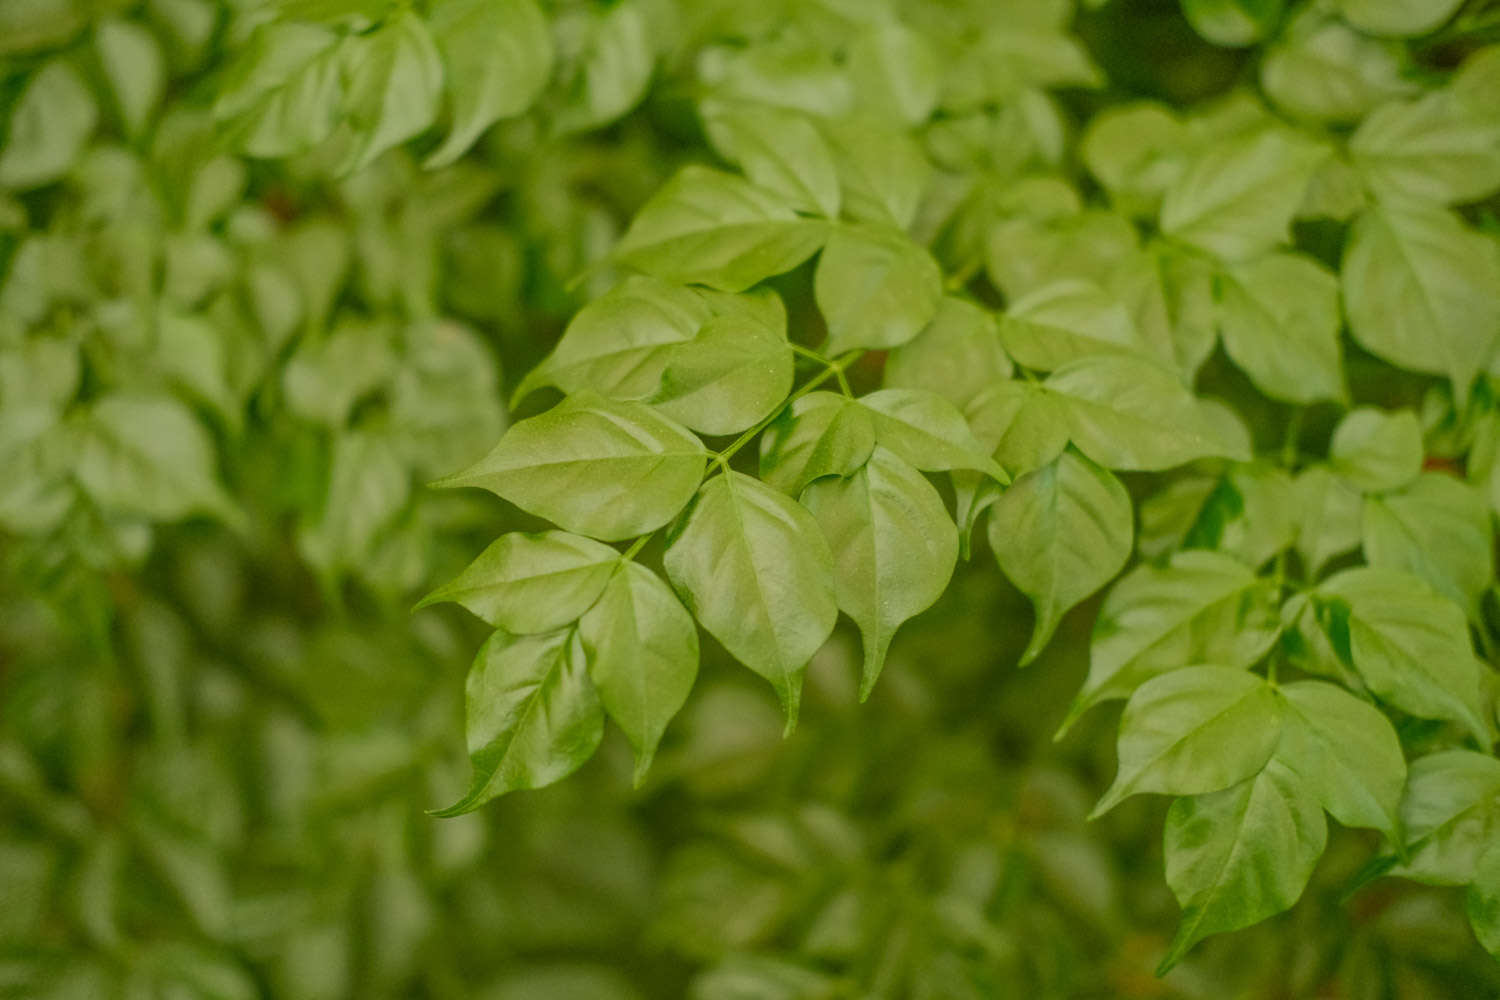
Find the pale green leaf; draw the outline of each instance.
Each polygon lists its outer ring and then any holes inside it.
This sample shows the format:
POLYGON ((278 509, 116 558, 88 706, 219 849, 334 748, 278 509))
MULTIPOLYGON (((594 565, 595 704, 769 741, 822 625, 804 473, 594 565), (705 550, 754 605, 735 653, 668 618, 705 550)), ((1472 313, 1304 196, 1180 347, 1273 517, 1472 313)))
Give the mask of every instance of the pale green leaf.
POLYGON ((652 44, 650 19, 644 4, 631 0, 624 0, 604 10, 597 10, 589 20, 583 49, 571 73, 572 87, 569 102, 556 112, 551 126, 558 132, 571 132, 597 128, 623 115, 641 101, 648 89, 655 66, 656 53, 652 44))
POLYGON ((928 119, 938 100, 942 77, 942 67, 938 51, 924 35, 893 20, 884 20, 868 28, 853 41, 848 56, 849 72, 857 99, 862 107, 874 115, 889 116, 905 126, 920 125, 928 119))
POLYGON ((388 436, 361 430, 340 434, 334 444, 326 494, 319 519, 302 527, 298 534, 299 547, 306 561, 330 578, 341 571, 360 567, 373 557, 376 547, 409 502, 411 491, 410 474, 397 455, 388 436))
POLYGON ((1443 25, 1462 4, 1462 0, 1337 0, 1336 6, 1345 19, 1356 28, 1373 35, 1416 36, 1426 34, 1443 25))
POLYGON ((356 139, 343 164, 345 171, 356 172, 384 152, 426 130, 437 118, 444 85, 443 62, 426 22, 411 11, 395 14, 373 33, 357 37, 345 53, 343 114, 356 139))
POLYGON ((480 648, 466 682, 466 734, 473 774, 469 790, 458 802, 434 813, 439 816, 457 816, 509 791, 545 787, 572 773, 592 756, 602 738, 604 712, 588 674, 584 646, 573 628, 538 635, 515 637, 499 630, 480 648))
POLYGON ((1409 855, 1408 861, 1393 868, 1389 873, 1438 885, 1463 885, 1474 880, 1482 856, 1500 839, 1500 759, 1466 750, 1447 750, 1413 760, 1401 806, 1401 814, 1409 855))
POLYGON ((57 59, 47 63, 34 73, 10 111, 4 145, 0 150, 0 188, 28 189, 50 183, 62 177, 74 164, 97 125, 98 108, 94 98, 78 74, 67 61, 57 59))
POLYGON ((1203 405, 1170 373, 1146 361, 1125 357, 1092 357, 1073 362, 1053 372, 1044 383, 1045 390, 1056 398, 1065 412, 1072 442, 1086 455, 1107 468, 1127 470, 1161 470, 1206 457, 1224 457, 1244 461, 1251 457, 1238 442, 1230 441, 1203 405))
POLYGON ((1467 914, 1477 939, 1495 957, 1500 961, 1500 840, 1493 840, 1481 857, 1466 899, 1467 914))
POLYGON ((1385 411, 1372 407, 1359 407, 1347 413, 1335 428, 1329 447, 1330 468, 1350 485, 1365 492, 1380 492, 1399 488, 1413 482, 1421 471, 1423 455, 1422 429, 1416 413, 1410 410, 1385 411))
POLYGON ((1298 776, 1273 759, 1258 775, 1231 788, 1211 794, 1177 800, 1168 812, 1165 833, 1166 878, 1183 909, 1177 934, 1156 972, 1164 976, 1196 942, 1210 935, 1244 928, 1290 908, 1299 899, 1326 845, 1326 823, 1316 798, 1298 776))
POLYGON ((608 400, 582 391, 547 412, 512 425, 492 451, 468 469, 440 481, 441 486, 478 486, 570 531, 607 540, 635 537, 663 526, 688 503, 702 478, 707 456, 702 444, 693 434, 642 403, 608 400))
POLYGON ((1331 559, 1354 550, 1360 543, 1362 501, 1360 494, 1324 465, 1314 465, 1300 472, 1295 479, 1293 507, 1297 526, 1296 547, 1309 573, 1315 577, 1331 559))
POLYGON ((597 602, 583 617, 578 626, 591 677, 606 712, 620 726, 636 753, 635 781, 639 785, 651 763, 664 730, 686 700, 696 678, 699 659, 698 633, 692 618, 666 584, 655 573, 632 561, 618 564, 597 602))
POLYGON ((1257 774, 1269 762, 1279 740, 1284 710, 1272 686, 1255 674, 1223 666, 1195 666, 1181 668, 1146 682, 1131 697, 1121 718, 1118 748, 1119 768, 1115 781, 1092 812, 1091 819, 1100 816, 1131 795, 1145 793, 1197 795, 1224 790, 1257 774))
POLYGON ((842 195, 833 156, 821 135, 805 117, 786 110, 754 105, 729 105, 714 101, 701 109, 709 139, 717 151, 727 159, 738 164, 752 182, 783 197, 788 205, 801 212, 837 219, 842 195))
POLYGON ((1166 106, 1148 101, 1107 107, 1091 118, 1080 141, 1080 154, 1089 170, 1108 192, 1112 203, 1132 215, 1154 216, 1164 193, 1176 180, 1183 170, 1186 135, 1182 123, 1166 106))
POLYGON ((810 483, 824 476, 849 476, 865 463, 875 446, 875 431, 871 411, 835 393, 813 392, 797 400, 761 437, 759 472, 765 482, 795 497, 810 483))
POLYGON ((1010 378, 1014 367, 1002 347, 996 323, 991 315, 980 307, 957 298, 945 296, 931 322, 916 338, 892 350, 886 359, 883 384, 885 388, 921 389, 935 392, 962 409, 992 385, 1010 378))
POLYGON ((821 247, 828 234, 826 222, 800 218, 781 198, 733 175, 692 165, 683 169, 644 204, 615 250, 620 262, 672 282, 705 284, 725 291, 740 291, 799 265, 821 247))
POLYGON ((1234 466, 1219 479, 1194 516, 1182 541, 1185 548, 1207 548, 1235 555, 1253 567, 1258 567, 1293 544, 1296 529, 1293 485, 1290 476, 1278 468, 1258 464, 1234 466))
POLYGON ((699 622, 736 658, 772 683, 793 726, 798 715, 802 678, 807 663, 830 634, 837 619, 833 556, 816 520, 801 505, 752 478, 732 471, 708 480, 684 518, 675 525, 663 560, 669 577, 699 622))
POLYGON ((1067 450, 1050 463, 1017 479, 994 503, 989 528, 990 544, 1005 575, 1034 602, 1035 620, 1032 636, 1020 661, 1024 665, 1034 660, 1050 640, 1064 613, 1104 585, 1120 571, 1131 553, 1133 538, 1132 510, 1129 495, 1113 475, 1083 457, 1067 450))
POLYGON ((861 118, 819 120, 818 125, 832 153, 842 192, 842 207, 846 216, 855 221, 905 229, 913 222, 932 173, 932 167, 919 144, 903 130, 861 118))
POLYGON ((448 91, 450 126, 446 140, 424 161, 428 168, 443 166, 459 158, 492 123, 523 113, 536 100, 551 76, 554 52, 549 22, 534 0, 441 0, 431 6, 429 18, 432 33, 442 57, 448 91))
POLYGON ((1459 93, 1439 89, 1414 100, 1388 103, 1367 116, 1348 142, 1352 163, 1378 197, 1456 204, 1478 201, 1500 188, 1500 110, 1478 107, 1459 93))
POLYGON ((1106 700, 1127 697, 1145 681, 1190 663, 1212 662, 1234 667, 1249 666, 1267 652, 1282 630, 1272 587, 1237 559, 1223 554, 1195 550, 1175 554, 1165 566, 1142 565, 1125 576, 1107 594, 1093 629, 1088 677, 1071 707, 1060 734, 1090 707, 1106 700))
POLYGON ((337 35, 321 26, 291 22, 278 22, 260 26, 230 66, 219 88, 213 111, 216 120, 233 123, 243 149, 252 156, 273 157, 303 152, 327 139, 338 122, 344 90, 340 67, 343 50, 337 35))
POLYGON ((1399 207, 1385 205, 1362 214, 1354 225, 1343 259, 1342 278, 1345 308, 1353 337, 1366 349, 1401 368, 1449 377, 1460 400, 1465 399, 1475 376, 1491 356, 1500 326, 1500 243, 1469 230, 1458 217, 1434 207, 1405 204, 1399 207))
POLYGON ((1183 13, 1196 32, 1206 40, 1216 45, 1230 47, 1242 47, 1252 45, 1271 34, 1279 20, 1285 5, 1285 0, 1181 0, 1183 13))
POLYGON ((1377 708, 1338 686, 1320 681, 1301 681, 1278 688, 1285 702, 1281 740, 1274 759, 1297 775, 1308 790, 1335 819, 1346 826, 1371 828, 1381 831, 1392 843, 1398 839, 1400 824, 1399 811, 1406 774, 1406 764, 1395 728, 1377 708))
POLYGON ((1260 85, 1273 103, 1294 117, 1315 121, 1347 122, 1360 119, 1380 102, 1409 94, 1416 86, 1402 77, 1401 50, 1395 44, 1362 35, 1320 4, 1306 5, 1265 52, 1260 67, 1260 85))
POLYGON ((1480 603, 1494 576, 1494 533, 1487 503, 1479 489, 1447 474, 1427 472, 1399 491, 1365 499, 1362 538, 1366 560, 1370 565, 1408 572, 1423 579, 1467 611, 1475 621, 1480 621, 1480 603))
POLYGON ((1329 150, 1287 129, 1262 128, 1212 143, 1196 155, 1177 182, 1166 193, 1159 221, 1165 234, 1231 261, 1243 261, 1289 241, 1290 225, 1312 177, 1329 150))
POLYGON ((919 473, 893 452, 877 446, 863 466, 847 477, 820 478, 809 485, 801 498, 821 527, 834 555, 837 605, 858 624, 864 641, 864 659, 860 687, 861 697, 867 697, 880 673, 893 635, 903 622, 929 607, 943 594, 959 557, 957 531, 937 490, 919 473))
POLYGON ((882 349, 896 347, 915 338, 934 317, 943 295, 941 272, 929 253, 898 231, 871 227, 839 226, 833 230, 818 262, 814 282, 815 298, 827 324, 828 338, 825 352, 833 357, 853 348, 882 349))
POLYGON ((916 468, 926 471, 969 469, 984 473, 1002 483, 1010 481, 1005 471, 989 458, 984 445, 977 439, 960 411, 940 395, 919 389, 883 389, 860 398, 857 403, 871 413, 876 442, 891 450, 916 468))
POLYGON ((1062 403, 1049 393, 1027 380, 997 381, 974 397, 965 410, 965 415, 978 439, 994 456, 997 462, 1014 477, 1051 463, 1067 446, 1069 438, 1067 412, 1062 403))
POLYGON ((151 32, 132 22, 110 17, 97 25, 95 38, 100 64, 108 80, 127 135, 138 136, 161 101, 166 86, 166 64, 159 45, 151 32))
POLYGON ((1343 571, 1318 586, 1317 601, 1331 604, 1334 612, 1326 626, 1338 652, 1380 699, 1418 717, 1452 720, 1464 726, 1487 746, 1490 732, 1481 693, 1481 666, 1470 648, 1466 621, 1462 608, 1414 576, 1389 569, 1364 567, 1343 571))
POLYGON ((1345 394, 1339 333, 1341 325, 1338 278, 1311 258, 1289 253, 1274 253, 1223 271, 1216 285, 1219 327, 1227 355, 1266 395, 1288 402, 1306 404, 1322 400, 1342 400, 1345 394))
POLYGON ((703 434, 724 435, 745 430, 773 412, 790 393, 794 378, 792 350, 783 332, 743 315, 727 314, 711 320, 700 329, 694 340, 670 348, 658 390, 648 400, 662 413, 703 434))
POLYGON ((417 607, 448 601, 458 603, 491 625, 514 634, 529 634, 554 630, 575 621, 596 602, 611 578, 620 555, 615 549, 590 539, 557 530, 531 534, 513 532, 502 536, 484 550, 462 573, 424 598, 417 607))
POLYGON ((1130 354, 1170 367, 1174 359, 1169 355, 1157 355, 1139 333, 1127 308, 1118 299, 1091 283, 1074 279, 1060 281, 1037 288, 1010 304, 1000 322, 1000 337, 1008 354, 1024 367, 1047 372, 1079 359, 1104 354, 1130 354))

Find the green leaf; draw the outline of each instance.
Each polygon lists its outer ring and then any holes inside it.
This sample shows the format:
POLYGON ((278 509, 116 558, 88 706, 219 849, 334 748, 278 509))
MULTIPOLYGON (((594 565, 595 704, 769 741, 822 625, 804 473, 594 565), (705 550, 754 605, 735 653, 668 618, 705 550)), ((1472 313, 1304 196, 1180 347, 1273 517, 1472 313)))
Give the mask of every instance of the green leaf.
POLYGON ((1216 283, 1219 328, 1227 354, 1264 394, 1286 402, 1308 404, 1326 399, 1337 401, 1346 398, 1339 336, 1341 321, 1338 279, 1313 259, 1291 253, 1275 253, 1224 270, 1216 283))
POLYGON ((1122 357, 1092 357, 1073 362, 1050 374, 1043 386, 1063 406, 1072 442, 1087 456, 1109 469, 1159 471, 1205 457, 1225 457, 1247 462, 1249 451, 1226 439, 1202 403, 1171 374, 1146 361, 1122 357))
POLYGON ((1447 750, 1413 760, 1400 810, 1409 853, 1409 862, 1392 867, 1390 874, 1438 885, 1462 885, 1474 881, 1480 861, 1500 835, 1500 759, 1466 750, 1447 750))
POLYGON ((74 164, 94 130, 98 120, 98 107, 91 93, 70 64, 60 58, 47 63, 33 75, 10 111, 4 145, 0 150, 0 188, 27 189, 50 183, 62 177, 74 164))
POLYGON ((967 406, 965 414, 976 436, 1002 466, 1016 477, 1052 462, 1067 446, 1069 438, 1067 412, 1063 404, 1055 397, 1028 381, 1015 380, 996 382, 978 394, 967 406))
POLYGON ((1372 35, 1415 36, 1426 34, 1443 25, 1461 5, 1462 0, 1337 0, 1336 6, 1344 18, 1357 28, 1372 35))
POLYGON ((363 430, 341 433, 334 443, 328 486, 320 517, 313 523, 304 525, 298 536, 299 548, 307 562, 330 578, 342 570, 359 568, 372 558, 377 545, 409 502, 411 490, 410 475, 387 436, 363 430))
POLYGON ((1048 464, 1017 479, 995 502, 989 528, 990 544, 1005 575, 1034 602, 1035 622, 1032 637, 1021 658, 1022 665, 1032 662, 1048 644, 1064 613, 1104 585, 1122 569, 1132 550, 1133 524, 1129 494, 1113 475, 1081 456, 1067 450, 1048 464))
POLYGON ((1360 545, 1362 499, 1359 494, 1324 465, 1314 465, 1300 472, 1294 482, 1293 508, 1296 518, 1296 547, 1311 577, 1316 577, 1331 559, 1355 549, 1360 545))
POLYGON ((1383 101, 1410 93, 1416 85, 1403 78, 1400 46, 1360 34, 1322 5, 1308 5, 1295 15, 1285 30, 1265 51, 1260 68, 1261 87, 1276 106, 1296 118, 1320 122, 1349 122, 1358 120, 1383 101))
POLYGON ((320 422, 332 428, 342 428, 357 403, 386 383, 399 366, 390 342, 390 329, 383 324, 345 320, 323 338, 304 341, 286 362, 281 377, 288 412, 310 421, 320 422))
POLYGON ((1274 759, 1296 774, 1306 789, 1344 826, 1373 828, 1382 832, 1393 843, 1399 839, 1399 811, 1406 775, 1406 764, 1394 726, 1377 708, 1337 686, 1319 681, 1302 681, 1281 686, 1278 690, 1285 702, 1281 740, 1274 759))
POLYGON ((1410 371, 1448 376, 1462 404, 1474 379, 1492 353, 1500 323, 1500 244, 1468 229, 1456 216, 1440 209, 1412 204, 1386 205, 1363 213, 1354 225, 1343 259, 1342 276, 1345 307, 1353 337, 1373 354, 1410 371))
POLYGON ((788 205, 801 212, 837 219, 842 198, 833 156, 821 135, 806 118, 786 110, 754 105, 736 106, 711 101, 702 110, 707 134, 715 149, 727 159, 739 165, 752 182, 783 197, 788 205))
POLYGON ((1271 34, 1279 21, 1285 5, 1285 0, 1180 0, 1184 15, 1197 33, 1212 44, 1229 47, 1242 47, 1252 45, 1271 34))
POLYGON ((902 623, 930 606, 943 594, 959 557, 957 531, 937 490, 919 473, 889 449, 877 446, 863 466, 846 478, 821 478, 809 484, 801 499, 821 527, 834 555, 837 604, 859 627, 863 638, 864 658, 860 688, 861 699, 868 697, 881 671, 893 635, 902 623))
POLYGON ((488 490, 526 510, 574 532, 610 541, 638 536, 663 526, 686 505, 697 489, 706 465, 706 452, 697 437, 644 404, 609 400, 581 391, 544 413, 514 424, 492 451, 471 467, 436 484, 444 487, 477 486, 488 490))
POLYGON ((652 43, 650 19, 643 4, 630 0, 623 0, 602 11, 595 10, 589 20, 582 53, 571 73, 572 89, 569 102, 555 113, 552 124, 555 131, 561 133, 580 131, 601 126, 625 114, 645 97, 655 66, 655 52, 652 43))
POLYGON ((1421 472, 1423 456, 1422 428, 1416 413, 1410 410, 1385 411, 1372 407, 1358 407, 1346 414, 1336 427, 1329 445, 1330 468, 1350 485, 1365 492, 1380 492, 1399 488, 1413 482, 1421 472))
POLYGON ((872 416, 869 410, 835 393, 813 392, 797 400, 763 435, 760 442, 760 476, 766 483, 795 497, 810 483, 824 476, 850 476, 865 463, 875 447, 875 430, 872 416))
POLYGON ((166 84, 166 66, 160 47, 151 33, 137 24, 115 18, 109 18, 99 23, 96 29, 95 40, 100 62, 110 86, 126 132, 133 137, 139 135, 161 102, 166 84))
POLYGON ((1007 309, 1000 323, 1000 336, 1008 354, 1024 367, 1047 372, 1077 360, 1103 354, 1128 354, 1168 366, 1174 361, 1170 356, 1158 356, 1139 333, 1128 310, 1121 302, 1094 284, 1074 279, 1047 284, 1017 299, 1007 309))
POLYGON ((1446 204, 1461 204, 1480 200, 1500 189, 1500 111, 1479 107, 1452 90, 1438 90, 1411 101, 1391 102, 1367 116, 1348 142, 1352 163, 1378 198, 1405 199, 1446 204))
POLYGON ((1092 633, 1089 674, 1058 735, 1064 733, 1089 707, 1102 701, 1126 697, 1147 680, 1193 662, 1211 662, 1232 666, 1247 666, 1259 659, 1275 642, 1281 628, 1273 588, 1237 559, 1216 552, 1188 551, 1175 554, 1164 567, 1143 565, 1125 576, 1107 594, 1092 633))
POLYGON ((1478 942, 1500 961, 1500 840, 1493 840, 1481 857, 1466 898, 1466 910, 1478 942))
POLYGON ((550 24, 534 0, 441 0, 430 7, 429 24, 442 58, 448 90, 450 125, 446 140, 425 161, 426 168, 442 167, 458 159, 493 122, 521 114, 533 104, 551 77, 554 53, 550 24))
POLYGON ((172 522, 195 514, 212 515, 234 523, 241 518, 237 508, 218 481, 213 440, 186 407, 170 397, 116 393, 101 398, 91 407, 73 475, 92 500, 111 513, 172 522))
POLYGON ((769 277, 794 268, 820 248, 829 233, 825 222, 801 218, 779 197, 730 174, 697 166, 685 167, 646 202, 615 249, 620 262, 672 282, 705 284, 724 291, 742 291, 769 277))
POLYGON ((341 66, 344 51, 337 35, 321 26, 288 22, 261 25, 224 76, 213 110, 215 118, 222 122, 232 121, 244 152, 255 157, 278 157, 303 152, 329 138, 338 122, 344 93, 341 66))
POLYGON ((772 683, 787 714, 789 730, 797 719, 803 670, 831 632, 837 618, 833 556, 815 519, 801 505, 754 479, 736 472, 727 472, 706 482, 685 517, 674 526, 663 561, 668 575, 699 622, 739 660, 772 683))
POLYGON ((1079 40, 1057 30, 1035 29, 1027 25, 1010 22, 989 25, 960 52, 949 68, 942 97, 942 107, 949 112, 960 112, 1009 101, 1031 88, 1081 87, 1090 88, 1103 85, 1103 75, 1079 40))
POLYGON ((1004 219, 985 228, 983 248, 986 273, 1007 298, 1014 299, 1053 281, 1069 277, 1103 284, 1140 250, 1138 231, 1128 218, 1113 212, 1091 210, 1044 220, 1022 217, 1004 219))
POLYGON ((1224 790, 1259 773, 1275 751, 1281 732, 1283 708, 1273 688, 1263 678, 1242 670, 1218 666, 1185 667, 1145 682, 1130 698, 1120 722, 1118 775, 1089 817, 1097 818, 1131 795, 1143 793, 1197 795, 1224 790))
POLYGON ((1480 621, 1480 603, 1494 576, 1494 532, 1487 503, 1479 489, 1447 474, 1426 472, 1400 491, 1365 499, 1362 540, 1366 559, 1369 565, 1407 572, 1423 579, 1467 611, 1473 621, 1480 621))
POLYGON ((711 320, 700 329, 695 339, 670 349, 658 391, 648 399, 658 410, 698 432, 711 435, 723 435, 745 430, 773 412, 790 394, 794 378, 793 352, 783 333, 745 315, 727 314, 711 320))
POLYGON ((829 330, 825 353, 832 357, 854 348, 881 349, 896 347, 915 338, 933 318, 942 299, 942 275, 935 261, 926 251, 898 231, 842 225, 833 229, 815 271, 815 298, 829 330))
POLYGON ((558 531, 548 531, 535 534, 511 532, 493 542, 456 578, 433 591, 418 604, 417 608, 448 601, 458 603, 491 625, 516 635, 551 631, 575 621, 593 606, 611 579, 620 555, 615 549, 584 537, 558 531))
POLYGON ((543 787, 568 776, 592 756, 602 738, 604 715, 598 695, 588 676, 584 648, 576 630, 569 628, 539 635, 515 637, 498 630, 480 650, 469 673, 466 688, 467 743, 473 772, 470 788, 458 802, 433 814, 449 818, 473 810, 491 799, 511 791, 543 787))
POLYGON ((943 69, 938 52, 926 37, 894 20, 882 20, 862 32, 850 46, 848 57, 849 72, 856 96, 862 107, 872 114, 891 117, 905 126, 916 126, 926 122, 938 101, 943 69))
POLYGON ((946 296, 941 302, 933 319, 917 337, 891 351, 886 360, 883 387, 927 390, 939 394, 962 409, 992 385, 1010 378, 1014 367, 1002 347, 994 319, 988 312, 961 299, 946 296))
POLYGON ((912 224, 932 173, 932 167, 919 144, 904 131, 862 118, 821 119, 818 123, 832 153, 842 193, 842 209, 853 221, 905 229, 912 224))
POLYGON ((1490 739, 1481 692, 1481 667, 1471 651, 1463 610, 1418 578, 1388 569, 1363 567, 1343 571, 1318 586, 1317 600, 1336 603, 1325 627, 1341 657, 1354 668, 1378 698, 1421 718, 1451 719, 1467 728, 1486 746, 1490 739))
POLYGON ((1153 102, 1133 102, 1103 109, 1091 118, 1080 141, 1080 153, 1087 168, 1109 193, 1112 204, 1133 215, 1155 216, 1161 198, 1181 173, 1183 166, 1183 150, 1187 140, 1186 129, 1169 107, 1153 102))
POLYGON ((894 452, 914 467, 926 471, 969 469, 984 473, 1003 484, 1010 481, 1005 471, 992 460, 957 408, 937 394, 916 389, 883 389, 860 398, 857 403, 867 410, 872 418, 876 442, 894 452))
POLYGON ((426 130, 436 119, 443 91, 444 75, 442 59, 425 21, 411 11, 396 14, 373 33, 357 37, 346 52, 344 115, 356 139, 344 162, 344 171, 354 172, 373 161, 378 155, 426 130))
POLYGON ((699 641, 694 621, 665 583, 656 574, 635 562, 619 562, 596 604, 581 618, 579 629, 591 676, 606 713, 619 725, 636 752, 635 784, 639 786, 651 763, 664 730, 686 700, 696 679, 699 660, 699 641))
POLYGON ((1292 480, 1283 470, 1262 465, 1232 467, 1205 497, 1182 541, 1184 548, 1207 548, 1235 555, 1252 567, 1257 567, 1292 545, 1295 533, 1292 480))
POLYGON ((1114 270, 1109 286, 1131 309, 1136 324, 1147 343, 1169 345, 1178 372, 1186 382, 1194 380, 1199 369, 1213 352, 1220 318, 1214 287, 1217 271, 1212 261, 1204 255, 1162 243, 1156 243, 1133 255, 1114 270))
POLYGON ((1329 151, 1296 133, 1280 128, 1263 128, 1209 144, 1195 156, 1178 181, 1166 193, 1159 221, 1163 233, 1232 262, 1249 259, 1288 241, 1290 224, 1314 173, 1329 151))
POLYGON ((1301 895, 1326 845, 1326 823, 1317 800, 1298 776, 1273 759, 1256 777, 1212 794, 1176 800, 1168 812, 1165 831, 1166 878, 1183 909, 1177 933, 1156 973, 1163 976, 1200 940, 1211 935, 1247 927, 1291 907, 1301 895))

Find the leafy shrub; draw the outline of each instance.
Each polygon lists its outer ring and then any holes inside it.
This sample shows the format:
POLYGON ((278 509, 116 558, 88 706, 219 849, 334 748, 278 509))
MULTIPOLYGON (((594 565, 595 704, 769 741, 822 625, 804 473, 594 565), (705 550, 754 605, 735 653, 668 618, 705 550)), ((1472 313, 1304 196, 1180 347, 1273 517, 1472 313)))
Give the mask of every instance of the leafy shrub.
POLYGON ((1148 995, 1125 959, 1098 973, 1070 968, 1128 921, 1114 859, 1085 830, 1084 777, 1045 764, 1038 732, 1088 744, 1096 705, 1120 701, 1116 775, 1095 808, 1127 857, 1159 823, 1134 795, 1171 795, 1159 843, 1181 921, 1156 970, 1179 995, 1209 995, 1225 981, 1304 995, 1333 980, 1344 995, 1490 995, 1500 980, 1448 921, 1447 897, 1374 879, 1456 888, 1478 943, 1500 954, 1500 844, 1494 515, 1500 502, 1500 61, 1493 2, 1388 0, 1035 3, 434 0, 29 2, 0 11, 6 104, 0 166, 0 509, 7 563, 5 796, 24 824, 0 857, 16 908, 1 990, 58 995, 460 995, 479 976, 500 996, 633 996, 632 981, 703 997, 1148 995), (1186 956, 1201 938, 1249 927, 1292 907, 1312 882, 1323 894, 1399 892, 1374 933, 1311 934, 1284 979, 1186 956), (1040 719, 1016 687, 992 713, 997 653, 1069 683, 1070 636, 1089 661, 1070 708, 1040 719), (481 935, 447 940, 433 928, 476 918, 532 957, 570 948, 591 960, 494 972, 481 935), (447 816, 568 777, 604 746, 606 771, 478 818, 437 823, 417 810, 451 791, 447 816), (456 681, 442 671, 473 643, 465 700, 471 783, 455 790, 456 681), (676 956, 630 978, 611 963, 642 961, 618 940, 649 911, 648 940, 676 956), (772 685, 785 726, 731 674, 709 666, 732 658, 772 685), (515 855, 557 870, 556 884, 485 864, 526 829, 515 855), (454 615, 402 612, 421 593, 464 606, 492 630, 486 639, 454 615), (652 903, 651 836, 670 846, 652 903), (139 898, 117 899, 136 868, 153 874, 139 898), (682 801, 712 817, 681 836, 682 801), (953 667, 957 636, 986 653, 953 667), (820 718, 798 731, 805 686, 820 718), (582 859, 545 843, 575 832, 582 859), (520 912, 545 914, 530 946, 520 912))

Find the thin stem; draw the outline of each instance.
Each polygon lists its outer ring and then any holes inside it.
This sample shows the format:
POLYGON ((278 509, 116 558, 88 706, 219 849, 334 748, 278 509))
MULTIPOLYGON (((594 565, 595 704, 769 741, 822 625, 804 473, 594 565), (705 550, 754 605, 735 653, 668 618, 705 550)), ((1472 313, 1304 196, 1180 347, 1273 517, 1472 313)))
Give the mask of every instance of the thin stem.
POLYGON ((812 391, 832 377, 842 377, 843 370, 864 352, 856 350, 826 362, 828 366, 825 371, 815 376, 801 386, 770 414, 755 425, 743 433, 724 449, 715 455, 715 460, 727 471, 729 459, 779 417, 795 402, 812 391))
POLYGON ((1298 463, 1299 451, 1298 447, 1305 410, 1301 407, 1296 407, 1292 411, 1287 424, 1286 432, 1279 458, 1281 466, 1289 470, 1295 469, 1298 463))
POLYGON ((631 561, 651 538, 655 535, 655 531, 636 538, 628 549, 623 553, 621 557, 623 561, 631 561))

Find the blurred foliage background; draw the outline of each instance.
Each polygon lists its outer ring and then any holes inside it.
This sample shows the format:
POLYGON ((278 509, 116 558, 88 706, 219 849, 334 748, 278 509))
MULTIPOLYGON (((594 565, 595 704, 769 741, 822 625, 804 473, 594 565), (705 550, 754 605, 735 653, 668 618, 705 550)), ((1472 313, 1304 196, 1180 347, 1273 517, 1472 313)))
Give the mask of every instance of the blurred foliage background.
MULTIPOLYGON (((1150 975, 1177 917, 1160 872, 1161 803, 1136 800, 1092 827, 1082 819, 1113 768, 1114 713, 1095 713, 1061 745, 1050 738, 1083 674, 1092 604, 1077 611, 1037 665, 1016 671, 1031 613, 980 546, 942 602, 903 631, 875 697, 857 706, 858 639, 844 626, 812 664, 801 727, 787 740, 771 693, 717 650, 643 789, 632 792, 630 752, 616 734, 577 778, 449 821, 426 816, 465 787, 462 678, 483 631, 454 608, 408 610, 498 533, 531 523, 496 500, 422 488, 486 450, 505 427, 507 390, 548 350, 570 314, 612 280, 597 264, 634 210, 680 162, 706 156, 691 105, 700 77, 749 38, 814 43, 858 1, 558 0, 541 5, 554 50, 535 109, 491 128, 469 155, 431 171, 402 135, 350 174, 348 140, 258 157, 239 154, 214 116, 261 24, 282 15, 361 28, 395 8, 342 0, 0 0, 0 581, 0 997, 206 1000, 418 997, 493 1000, 764 1000, 1184 997, 1475 998, 1500 996, 1500 970, 1475 946, 1454 893, 1383 883, 1340 898, 1373 847, 1360 832, 1338 831, 1306 899, 1265 926, 1208 943, 1164 981, 1150 975), (737 41, 702 57, 708 38, 737 41)), ((1122 0, 1074 12, 1071 4, 933 0, 902 5, 915 23, 966 24, 1016 17, 1070 24, 1114 82, 1105 91, 1060 91, 1051 116, 997 115, 988 173, 1011 178, 1061 155, 1045 124, 1070 127, 1098 103, 1134 93, 1182 104, 1223 93, 1245 75, 1245 53, 1203 43, 1172 0, 1122 0)), ((1424 58, 1452 59, 1439 39, 1424 58)))

